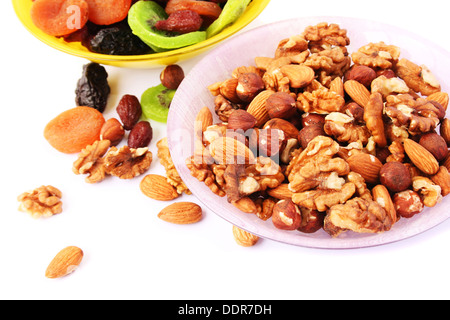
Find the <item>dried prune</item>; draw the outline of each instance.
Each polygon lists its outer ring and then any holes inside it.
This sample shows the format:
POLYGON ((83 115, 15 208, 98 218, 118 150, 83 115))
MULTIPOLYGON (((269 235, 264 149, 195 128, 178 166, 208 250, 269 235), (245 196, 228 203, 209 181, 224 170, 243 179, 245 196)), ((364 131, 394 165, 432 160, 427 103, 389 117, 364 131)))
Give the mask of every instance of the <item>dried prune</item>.
POLYGON ((89 49, 94 52, 103 54, 116 55, 138 55, 150 53, 152 50, 138 37, 132 33, 131 29, 128 28, 112 27, 100 30, 89 42, 89 49))
POLYGON ((83 66, 82 77, 78 81, 77 86, 75 91, 76 95, 75 101, 77 106, 84 106, 91 107, 101 112, 105 110, 108 98, 111 90, 107 80, 108 76, 106 69, 98 63, 92 62, 83 66))

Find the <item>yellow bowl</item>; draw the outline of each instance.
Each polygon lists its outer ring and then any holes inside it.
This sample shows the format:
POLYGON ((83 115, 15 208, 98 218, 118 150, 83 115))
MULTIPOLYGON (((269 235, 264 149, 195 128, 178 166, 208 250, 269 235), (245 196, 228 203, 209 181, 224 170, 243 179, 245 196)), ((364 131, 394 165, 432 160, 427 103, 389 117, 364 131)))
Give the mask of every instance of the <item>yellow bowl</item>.
POLYGON ((258 16, 264 9, 271 0, 253 0, 240 18, 232 25, 226 28, 218 34, 202 42, 186 47, 166 52, 141 55, 132 55, 120 56, 100 54, 91 52, 78 42, 67 42, 63 39, 48 35, 34 25, 31 19, 30 14, 32 0, 12 0, 15 11, 18 17, 27 30, 37 38, 48 45, 63 52, 80 57, 102 64, 120 67, 135 68, 152 68, 175 63, 191 58, 206 51, 225 39, 231 36, 246 26, 258 16))

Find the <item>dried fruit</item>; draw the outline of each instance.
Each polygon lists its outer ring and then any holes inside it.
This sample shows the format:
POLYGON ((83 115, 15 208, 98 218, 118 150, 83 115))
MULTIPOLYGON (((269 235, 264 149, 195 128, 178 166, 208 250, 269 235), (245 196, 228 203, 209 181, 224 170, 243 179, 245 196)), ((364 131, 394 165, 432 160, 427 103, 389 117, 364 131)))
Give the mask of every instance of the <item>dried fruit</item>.
POLYGON ((190 224, 198 222, 202 219, 202 208, 195 203, 189 202, 176 202, 166 207, 161 211, 159 213, 157 217, 167 222, 177 224, 190 224))
POLYGON ((233 236, 237 244, 244 247, 249 247, 253 246, 258 242, 259 238, 259 237, 238 227, 233 225, 232 228, 233 236))
POLYGON ((207 39, 217 34, 227 27, 235 22, 243 13, 246 8, 250 2, 250 0, 227 0, 219 16, 206 30, 207 34, 207 39))
POLYGON ((171 102, 174 96, 176 91, 171 89, 166 88, 164 85, 161 84, 154 87, 149 88, 142 94, 141 99, 141 103, 142 111, 145 117, 159 122, 166 122, 171 102))
POLYGON ((83 258, 84 253, 81 249, 75 246, 69 246, 60 251, 54 258, 50 263, 47 268, 45 274, 46 278, 52 278, 50 279, 63 277, 71 273, 77 269, 81 262, 83 258))
POLYGON ((179 195, 174 187, 168 182, 166 177, 160 175, 152 174, 148 174, 141 180, 140 185, 140 189, 143 194, 152 199, 162 201, 168 201, 176 199, 179 195))
POLYGON ((83 66, 83 70, 81 78, 77 81, 77 86, 75 91, 76 97, 75 101, 77 106, 87 106, 96 109, 101 112, 105 110, 108 98, 111 90, 107 80, 108 75, 104 67, 97 63, 92 62, 83 66))
MULTIPOLYGON (((158 21, 166 20, 171 11, 166 11, 160 5, 153 1, 138 1, 132 5, 128 13, 128 22, 134 34, 136 35, 156 52, 162 52, 183 47, 197 43, 206 39, 206 31, 197 31, 174 36, 172 32, 158 30, 155 26, 158 21)), ((183 8, 187 10, 191 8, 183 8)))
POLYGON ((88 20, 88 3, 84 0, 36 0, 32 3, 30 15, 33 22, 36 26, 47 34, 54 36, 62 36, 70 34, 82 28, 88 20), (72 8, 78 8, 75 10, 72 8))
POLYGON ((153 137, 153 130, 149 122, 147 121, 139 121, 133 128, 130 132, 128 138, 128 146, 131 148, 136 148, 134 149, 148 147, 153 137))
POLYGON ((64 153, 75 153, 79 152, 87 146, 93 143, 100 138, 100 132, 105 120, 102 114, 95 109, 88 107, 76 107, 63 112, 49 122, 44 129, 44 138, 57 150, 64 153))
POLYGON ((191 10, 181 10, 171 13, 166 20, 157 21, 155 25, 156 29, 160 30, 169 31, 177 33, 182 34, 198 31, 202 26, 203 20, 200 15, 196 12, 191 10))
POLYGON ((132 2, 132 0, 84 0, 88 3, 89 9, 89 20, 96 24, 101 25, 109 25, 121 21, 126 18, 132 2))
POLYGON ((137 55, 146 54, 151 52, 151 48, 144 43, 140 38, 133 34, 127 23, 118 26, 102 29, 96 33, 86 46, 93 52, 110 55, 137 55))

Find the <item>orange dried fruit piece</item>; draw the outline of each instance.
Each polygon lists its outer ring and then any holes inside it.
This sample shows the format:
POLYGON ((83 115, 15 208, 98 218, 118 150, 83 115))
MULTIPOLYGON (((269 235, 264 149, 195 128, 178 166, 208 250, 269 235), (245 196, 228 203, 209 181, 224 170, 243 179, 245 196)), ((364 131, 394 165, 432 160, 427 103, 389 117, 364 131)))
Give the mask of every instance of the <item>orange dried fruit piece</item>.
POLYGON ((47 34, 54 36, 62 36, 70 34, 82 28, 88 20, 89 11, 87 2, 84 0, 35 0, 32 5, 30 14, 33 23, 40 29, 47 34))
POLYGON ((53 147, 60 152, 69 154, 79 152, 87 146, 100 139, 100 132, 105 120, 102 113, 93 108, 81 106, 64 111, 49 122, 44 129, 44 137, 50 144, 53 147))
POLYGON ((132 3, 132 0, 84 0, 88 3, 89 9, 89 20, 94 23, 100 25, 109 25, 121 21, 126 18, 132 3))

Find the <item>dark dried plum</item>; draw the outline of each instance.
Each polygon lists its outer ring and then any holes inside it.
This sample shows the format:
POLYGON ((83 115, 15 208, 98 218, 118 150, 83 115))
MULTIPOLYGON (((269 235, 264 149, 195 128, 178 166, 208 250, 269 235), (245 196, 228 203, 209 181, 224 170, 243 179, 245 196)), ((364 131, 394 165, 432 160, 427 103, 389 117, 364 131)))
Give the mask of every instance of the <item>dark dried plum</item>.
POLYGON ((111 28, 101 29, 90 41, 89 46, 90 50, 97 53, 113 55, 139 55, 151 52, 151 49, 139 38, 132 33, 129 28, 112 27, 111 28))
POLYGON ((76 95, 76 106, 86 106, 94 108, 101 112, 105 111, 108 97, 111 91, 107 80, 108 75, 104 67, 97 63, 92 62, 83 66, 82 77, 78 81, 77 86, 75 91, 76 95))

